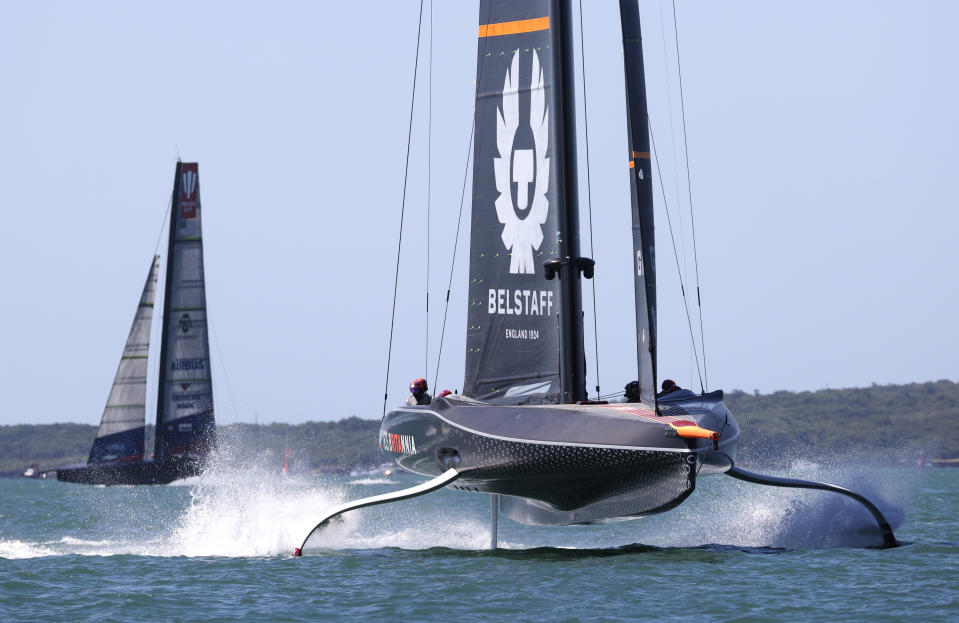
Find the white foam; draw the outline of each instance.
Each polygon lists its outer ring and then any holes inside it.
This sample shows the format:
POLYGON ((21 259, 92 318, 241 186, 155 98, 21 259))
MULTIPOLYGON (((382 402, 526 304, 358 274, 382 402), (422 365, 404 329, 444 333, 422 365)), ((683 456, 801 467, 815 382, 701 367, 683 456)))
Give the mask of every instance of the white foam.
POLYGON ((324 531, 311 539, 309 548, 348 549, 377 549, 390 547, 411 550, 419 550, 437 547, 465 550, 482 550, 489 547, 489 527, 487 523, 470 518, 407 515, 396 517, 396 521, 383 520, 369 512, 362 526, 353 530, 324 531))
POLYGON ((395 481, 385 478, 361 478, 359 479, 351 480, 351 484, 356 485, 397 485, 401 483, 395 481))
POLYGON ((195 476, 193 477, 183 478, 172 482, 165 486, 174 487, 193 487, 201 482, 202 476, 195 476))
POLYGON ((115 545, 115 542, 108 540, 96 540, 82 539, 68 536, 60 539, 58 543, 70 546, 95 547, 109 547, 115 545))
MULTIPOLYGON (((717 544, 751 547, 817 548, 826 547, 858 547, 883 544, 875 519, 862 505, 838 493, 814 490, 771 487, 736 481, 720 476, 710 476, 697 485, 697 491, 678 509, 636 523, 636 541, 646 544, 669 547, 717 544)), ((777 474, 833 482, 842 476, 843 485, 862 494, 879 506, 894 528, 904 519, 902 508, 889 500, 904 499, 901 483, 890 482, 877 473, 852 473, 840 469, 809 465, 808 473, 777 474)))
POLYGON ((66 536, 57 541, 46 543, 56 555, 111 556, 128 554, 139 555, 144 554, 144 544, 140 542, 126 542, 107 539, 85 539, 66 536))
POLYGON ((24 559, 40 557, 57 555, 57 552, 46 547, 33 543, 28 543, 17 540, 10 540, 0 539, 0 559, 24 559))
POLYGON ((172 527, 169 535, 151 554, 162 556, 219 556, 236 557, 288 555, 305 537, 325 510, 344 501, 339 487, 299 481, 254 471, 212 470, 193 489, 190 506, 172 527))
MULTIPOLYGON (((118 521, 106 521, 113 532, 89 534, 82 532, 47 541, 0 540, 0 559, 63 555, 108 556, 112 555, 257 557, 286 555, 298 546, 326 511, 339 503, 405 484, 377 477, 348 480, 336 478, 283 477, 276 470, 226 467, 220 465, 189 483, 190 491, 132 488, 129 493, 111 497, 129 501, 120 511, 103 506, 104 519, 111 520, 109 512, 122 513, 118 521), (169 509, 168 520, 156 516, 158 508, 169 509)), ((554 528, 530 528, 502 520, 499 547, 517 549, 544 546, 579 548, 612 547, 633 542, 670 548, 717 544, 747 547, 856 547, 881 543, 873 518, 855 502, 835 493, 759 486, 716 475, 702 479, 693 495, 676 510, 640 520, 601 526, 554 528)), ((330 550, 396 548, 415 550, 442 547, 461 550, 485 550, 489 544, 488 504, 485 496, 442 491, 414 500, 353 511, 309 539, 307 554, 322 555, 330 550)), ((902 512, 883 500, 904 499, 912 484, 901 472, 873 473, 866 478, 837 468, 807 464, 808 473, 779 474, 821 480, 836 480, 836 473, 846 476, 839 482, 877 502, 895 528, 902 521, 902 512)))

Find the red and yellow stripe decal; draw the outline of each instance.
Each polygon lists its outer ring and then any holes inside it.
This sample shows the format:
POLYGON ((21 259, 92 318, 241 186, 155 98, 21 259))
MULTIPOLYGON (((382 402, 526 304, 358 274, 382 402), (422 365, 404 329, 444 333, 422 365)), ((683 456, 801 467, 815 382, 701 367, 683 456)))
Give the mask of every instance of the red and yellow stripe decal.
POLYGON ((545 17, 514 21, 479 25, 478 34, 479 38, 525 33, 546 30, 550 28, 549 16, 545 17))
POLYGON ((635 406, 626 402, 625 404, 616 404, 602 405, 603 407, 637 416, 647 420, 663 423, 669 425, 679 437, 688 438, 700 438, 714 440, 719 440, 719 433, 699 426, 687 416, 661 416, 639 405, 635 406))

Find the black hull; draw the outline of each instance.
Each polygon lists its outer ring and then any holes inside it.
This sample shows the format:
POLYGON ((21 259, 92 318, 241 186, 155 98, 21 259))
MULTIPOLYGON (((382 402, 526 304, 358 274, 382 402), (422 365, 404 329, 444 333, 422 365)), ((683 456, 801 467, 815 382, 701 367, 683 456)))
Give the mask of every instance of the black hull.
POLYGON ((403 407, 390 412, 382 422, 379 448, 403 469, 434 478, 454 466, 462 475, 450 488, 505 495, 500 508, 512 519, 534 525, 589 523, 655 514, 675 507, 693 492, 697 475, 725 471, 734 458, 740 430, 717 393, 665 405, 667 416, 657 417, 641 404, 600 405, 498 406, 458 399, 438 399, 426 407, 403 407), (713 441, 680 437, 671 423, 682 426, 693 424, 721 433, 718 452, 713 452, 713 441))
POLYGON ((148 461, 133 461, 117 463, 90 464, 56 470, 57 481, 82 484, 105 485, 136 485, 167 484, 176 480, 200 475, 204 467, 203 461, 195 458, 173 457, 160 462, 148 461))

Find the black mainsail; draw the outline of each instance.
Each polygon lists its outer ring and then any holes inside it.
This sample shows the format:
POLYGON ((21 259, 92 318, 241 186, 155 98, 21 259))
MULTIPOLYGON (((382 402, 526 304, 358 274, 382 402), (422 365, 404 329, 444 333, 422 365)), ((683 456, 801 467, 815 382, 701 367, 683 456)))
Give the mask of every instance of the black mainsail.
POLYGON ((57 470, 57 480, 88 484, 160 484, 200 473, 215 445, 215 435, 201 230, 198 169, 197 163, 177 163, 171 209, 160 354, 155 445, 153 458, 144 457, 147 368, 151 320, 156 289, 159 257, 154 258, 94 444, 86 464, 57 470))
POLYGON ((563 323, 571 322, 581 336, 580 299, 564 290, 579 290, 577 273, 575 287, 549 277, 547 271, 565 276, 561 267, 550 270, 543 263, 577 256, 579 235, 575 215, 576 184, 568 158, 573 156, 572 108, 565 95, 554 23, 561 18, 555 1, 541 0, 519 3, 502 0, 483 0, 480 5, 475 120, 475 143, 465 395, 485 401, 520 403, 562 402, 584 397, 586 384, 568 380, 574 371, 583 377, 580 357, 569 357, 562 346, 577 339, 563 323))
POLYGON ((202 240, 200 190, 197 163, 177 163, 174 197, 169 233, 169 248, 165 289, 155 447, 155 457, 159 461, 174 455, 205 457, 215 441, 212 386, 206 305, 202 240))
POLYGON ((159 266, 159 256, 155 256, 151 265, 105 408, 97 434, 89 455, 88 463, 93 464, 119 461, 142 460, 144 451, 147 373, 147 364, 152 316, 159 266))
POLYGON ((656 300, 655 247, 652 178, 643 55, 639 10, 636 0, 620 0, 621 25, 622 29, 626 91, 633 248, 633 270, 635 286, 635 304, 637 339, 638 375, 641 402, 656 405, 656 300))

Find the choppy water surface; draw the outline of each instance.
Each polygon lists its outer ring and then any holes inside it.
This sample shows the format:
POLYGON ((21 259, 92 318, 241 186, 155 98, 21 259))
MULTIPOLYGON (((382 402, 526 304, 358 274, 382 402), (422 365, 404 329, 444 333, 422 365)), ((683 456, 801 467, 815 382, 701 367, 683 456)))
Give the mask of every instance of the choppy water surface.
POLYGON ((828 480, 867 493, 888 515, 905 546, 890 550, 868 548, 881 542, 870 516, 853 502, 835 494, 761 487, 719 476, 701 479, 693 496, 678 509, 656 517, 605 525, 542 529, 523 526, 500 518, 500 550, 488 551, 488 497, 446 490, 422 498, 359 511, 312 540, 302 559, 288 557, 324 509, 343 501, 416 484, 417 477, 283 477, 271 473, 217 469, 194 481, 163 487, 94 487, 45 481, 0 480, 0 620, 126 621, 136 619, 179 621, 412 619, 419 620, 629 620, 644 619, 750 621, 782 620, 959 621, 959 470, 900 468, 858 470, 807 465, 797 476, 828 480))

